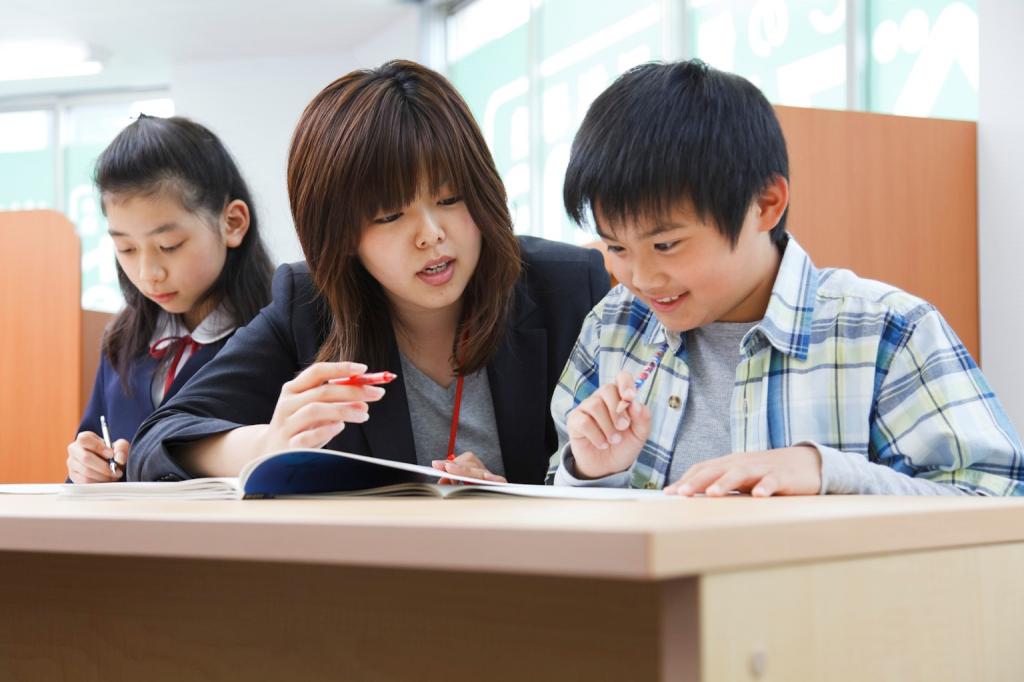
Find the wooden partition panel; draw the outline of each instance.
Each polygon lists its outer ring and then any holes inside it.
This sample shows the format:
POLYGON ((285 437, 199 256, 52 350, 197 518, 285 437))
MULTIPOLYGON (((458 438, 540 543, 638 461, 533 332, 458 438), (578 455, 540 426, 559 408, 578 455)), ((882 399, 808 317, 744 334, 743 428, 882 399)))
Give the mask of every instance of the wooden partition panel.
POLYGON ((82 323, 81 364, 80 412, 83 413, 91 395, 96 372, 99 363, 103 334, 107 325, 112 321, 114 314, 82 309, 81 314, 82 323))
POLYGON ((5 327, 0 336, 0 482, 35 482, 62 481, 65 476, 66 446, 73 436, 80 418, 81 347, 80 296, 80 245, 71 222, 55 211, 28 211, 24 212, 0 212, 0 319, 5 327))
POLYGON ((791 179, 791 203, 788 228, 806 249, 818 266, 848 267, 864 277, 886 281, 936 304, 976 360, 979 356, 976 123, 970 122, 902 117, 869 113, 776 107, 789 148, 791 179))

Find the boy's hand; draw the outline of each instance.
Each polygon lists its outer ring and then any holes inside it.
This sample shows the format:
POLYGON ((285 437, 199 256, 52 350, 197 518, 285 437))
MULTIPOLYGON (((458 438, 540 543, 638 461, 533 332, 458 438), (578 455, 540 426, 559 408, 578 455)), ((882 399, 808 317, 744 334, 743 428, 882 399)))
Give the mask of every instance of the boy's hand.
POLYGON ((575 461, 577 477, 589 479, 600 478, 626 470, 634 463, 650 433, 651 425, 651 414, 649 408, 636 400, 633 376, 622 371, 616 378, 615 382, 604 385, 568 414, 566 425, 571 450, 575 461))
POLYGON ((67 462, 68 476, 73 483, 88 483, 111 482, 120 480, 129 454, 129 442, 121 438, 113 443, 113 449, 107 448, 103 440, 94 432, 81 432, 67 448, 68 455, 67 462), (111 471, 108 460, 112 457, 118 465, 116 473, 111 471))
POLYGON ((702 492, 707 496, 723 496, 733 491, 750 492, 753 496, 764 497, 775 495, 815 495, 819 493, 821 484, 821 458, 817 449, 811 446, 797 446, 758 452, 734 453, 694 465, 676 482, 665 488, 665 493, 689 496, 702 492))
MULTIPOLYGON (((472 452, 467 451, 456 457, 453 461, 443 460, 435 460, 431 462, 433 468, 452 474, 502 483, 507 483, 507 478, 490 472, 479 458, 472 452)), ((463 482, 441 477, 438 482, 443 484, 460 483, 463 482)))

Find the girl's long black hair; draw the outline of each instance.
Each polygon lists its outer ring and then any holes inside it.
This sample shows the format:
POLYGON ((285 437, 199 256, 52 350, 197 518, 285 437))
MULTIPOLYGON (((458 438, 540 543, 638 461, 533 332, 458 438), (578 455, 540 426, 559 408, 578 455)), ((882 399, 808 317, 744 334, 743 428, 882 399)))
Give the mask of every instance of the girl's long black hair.
MULTIPOLYGON (((226 308, 237 326, 244 326, 269 302, 273 266, 259 233, 257 213, 248 187, 232 157, 220 140, 204 126, 182 117, 161 118, 143 115, 118 134, 97 160, 94 177, 104 210, 108 197, 122 198, 170 193, 190 212, 202 214, 209 221, 215 221, 229 202, 240 199, 249 206, 250 225, 241 245, 228 249, 225 265, 218 278, 198 302, 214 301, 226 308)), ((123 389, 130 395, 130 366, 147 351, 161 309, 134 286, 117 263, 118 280, 126 305, 110 325, 103 339, 103 350, 120 377, 123 389)))

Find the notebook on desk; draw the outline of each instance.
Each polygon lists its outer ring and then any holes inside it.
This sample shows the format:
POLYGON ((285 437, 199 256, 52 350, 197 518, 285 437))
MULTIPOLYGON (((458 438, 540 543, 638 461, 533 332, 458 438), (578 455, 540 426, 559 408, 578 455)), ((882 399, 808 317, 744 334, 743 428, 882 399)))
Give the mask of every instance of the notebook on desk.
POLYGON ((574 499, 625 500, 661 499, 662 491, 650 490, 550 486, 503 483, 449 474, 429 467, 337 451, 312 449, 280 452, 266 455, 248 463, 237 478, 200 478, 177 482, 123 482, 63 486, 60 495, 67 497, 98 499, 127 499, 150 498, 214 500, 219 499, 257 499, 283 497, 328 496, 430 496, 446 498, 497 495, 574 499), (457 482, 453 484, 439 484, 441 478, 457 482))

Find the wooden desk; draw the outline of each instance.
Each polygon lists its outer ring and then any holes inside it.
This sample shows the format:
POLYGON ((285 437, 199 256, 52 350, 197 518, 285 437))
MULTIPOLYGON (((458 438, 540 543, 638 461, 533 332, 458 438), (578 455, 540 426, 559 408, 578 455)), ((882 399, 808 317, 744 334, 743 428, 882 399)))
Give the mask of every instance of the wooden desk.
POLYGON ((1020 680, 1019 644, 1024 608, 1024 500, 848 497, 758 500, 743 498, 604 503, 530 500, 348 500, 216 502, 113 502, 0 497, 0 679, 151 680, 211 679, 468 680, 1020 680))

